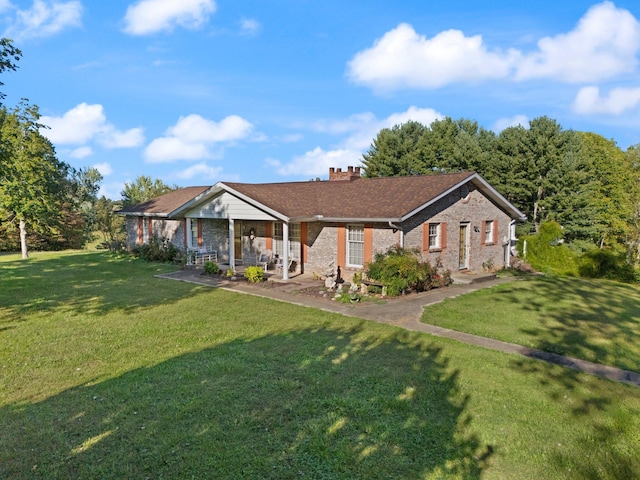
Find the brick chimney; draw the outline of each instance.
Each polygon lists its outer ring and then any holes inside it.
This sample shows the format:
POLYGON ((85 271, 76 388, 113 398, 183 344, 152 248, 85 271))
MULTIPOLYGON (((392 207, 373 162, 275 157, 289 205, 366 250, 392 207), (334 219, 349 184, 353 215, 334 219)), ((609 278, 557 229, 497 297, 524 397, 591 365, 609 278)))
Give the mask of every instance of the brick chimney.
POLYGON ((331 167, 329 170, 329 181, 352 181, 360 178, 360 167, 349 166, 345 172, 340 168, 335 168, 331 167))

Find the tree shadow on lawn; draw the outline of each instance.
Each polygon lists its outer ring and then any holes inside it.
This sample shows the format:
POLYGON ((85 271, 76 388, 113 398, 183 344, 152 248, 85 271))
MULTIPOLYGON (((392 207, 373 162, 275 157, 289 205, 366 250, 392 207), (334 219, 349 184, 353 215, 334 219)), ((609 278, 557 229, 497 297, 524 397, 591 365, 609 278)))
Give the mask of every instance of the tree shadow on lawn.
POLYGON ((563 422, 582 426, 583 433, 576 434, 572 447, 559 444, 557 449, 549 449, 547 458, 549 464, 554 470, 567 472, 567 478, 583 480, 613 480, 637 478, 640 471, 640 439, 637 434, 640 424, 638 420, 640 413, 639 403, 636 399, 640 398, 638 387, 616 384, 564 367, 536 360, 521 359, 511 361, 511 367, 527 376, 536 378, 540 385, 540 390, 554 403, 559 405, 566 411, 569 418, 563 422), (618 394, 611 394, 612 387, 618 394))
POLYGON ((167 271, 167 265, 145 262, 126 255, 117 255, 102 252, 61 255, 42 259, 35 256, 26 261, 0 262, 0 324, 4 322, 10 323, 23 320, 26 315, 37 313, 46 314, 50 312, 63 310, 68 314, 104 315, 112 311, 132 312, 142 307, 149 307, 175 300, 192 292, 199 287, 177 282, 165 282, 153 276, 157 273, 167 271))
POLYGON ((510 295, 510 288, 502 290, 495 301, 519 302, 525 310, 530 310, 538 313, 539 327, 522 328, 519 330, 533 339, 533 347, 545 351, 580 358, 597 363, 614 366, 624 369, 640 372, 640 289, 636 286, 621 283, 563 277, 550 277, 535 280, 537 288, 523 304, 520 294, 510 295), (602 288, 605 286, 613 286, 616 288, 602 288))
POLYGON ((0 465, 1 478, 292 478, 422 478, 428 475, 440 477, 479 478, 494 448, 480 443, 475 434, 469 432, 471 417, 465 412, 468 398, 458 390, 457 372, 453 372, 440 349, 430 344, 411 344, 403 332, 383 341, 363 339, 361 326, 346 331, 309 329, 262 337, 254 340, 236 340, 223 345, 180 356, 148 368, 138 369, 107 381, 75 387, 35 404, 8 405, 0 410, 0 449, 3 459, 0 465))
MULTIPOLYGON (((535 348, 634 371, 640 371, 640 358, 637 346, 640 338, 640 291, 637 286, 600 280, 577 279, 566 277, 550 277, 536 280, 537 290, 522 307, 539 313, 540 327, 520 330, 536 339, 535 348), (618 349, 602 343, 612 339, 618 343, 618 349)), ((512 367, 525 375, 537 378, 542 390, 552 402, 569 407, 569 414, 577 424, 589 425, 588 432, 578 437, 572 453, 559 448, 550 455, 549 462, 559 470, 571 472, 572 478, 589 480, 638 478, 640 443, 636 432, 638 413, 637 402, 626 402, 624 396, 628 392, 629 399, 638 398, 638 387, 617 385, 568 368, 533 360, 512 360, 512 367), (612 387, 620 390, 618 398, 610 392, 612 387), (576 456, 576 451, 582 453, 582 457, 576 456)), ((518 294, 511 297, 508 292, 498 300, 522 301, 518 294)))

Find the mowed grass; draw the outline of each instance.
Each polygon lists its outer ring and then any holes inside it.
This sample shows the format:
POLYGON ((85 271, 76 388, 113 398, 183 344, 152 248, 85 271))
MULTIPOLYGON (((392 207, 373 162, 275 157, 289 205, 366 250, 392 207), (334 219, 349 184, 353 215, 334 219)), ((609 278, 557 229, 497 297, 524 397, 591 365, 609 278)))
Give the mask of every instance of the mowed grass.
POLYGON ((564 277, 527 277, 517 281, 477 291, 459 298, 448 300, 425 310, 423 317, 424 322, 456 330, 527 346, 625 369, 640 372, 640 286, 605 280, 598 280, 564 277))
MULTIPOLYGON (((515 357, 370 322, 260 298, 152 277, 171 268, 101 253, 35 254, 27 263, 14 257, 0 257, 0 478, 270 478, 277 479, 310 478, 608 479, 640 478, 640 390, 532 360, 515 357)), ((481 301, 501 305, 490 296, 481 301)))

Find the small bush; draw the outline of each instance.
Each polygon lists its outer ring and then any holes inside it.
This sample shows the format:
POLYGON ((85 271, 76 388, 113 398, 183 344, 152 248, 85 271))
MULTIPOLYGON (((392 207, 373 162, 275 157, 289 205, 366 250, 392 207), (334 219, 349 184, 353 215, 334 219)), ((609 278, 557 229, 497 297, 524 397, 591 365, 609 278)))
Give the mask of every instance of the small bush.
POLYGON ((638 277, 633 267, 628 262, 625 254, 617 254, 609 250, 595 248, 586 252, 580 257, 579 264, 579 272, 581 277, 611 279, 630 283, 638 281, 638 277))
POLYGON ((208 262, 205 262, 203 268, 205 273, 209 275, 215 275, 219 273, 220 272, 220 268, 218 264, 214 262, 210 261, 206 261, 208 262))
POLYGON ((369 278, 386 286, 388 296, 397 296, 410 290, 418 292, 446 285, 451 282, 450 271, 440 272, 442 266, 440 262, 434 267, 429 262, 423 261, 417 249, 405 249, 398 246, 391 248, 384 254, 380 253, 376 254, 373 262, 369 264, 366 274, 369 278))
POLYGON ((251 283, 258 283, 264 281, 264 271, 262 267, 256 266, 250 266, 245 269, 244 277, 251 283))
POLYGON ((518 247, 521 257, 535 269, 538 271, 552 274, 578 276, 578 255, 562 242, 563 236, 562 227, 556 222, 548 222, 541 224, 539 231, 536 235, 531 235, 519 238, 518 247), (526 257, 524 254, 524 244, 526 241, 526 257))
POLYGON ((180 251, 166 238, 161 238, 156 235, 155 234, 148 244, 145 244, 137 246, 132 250, 132 254, 136 257, 140 258, 149 262, 171 262, 175 260, 180 251))

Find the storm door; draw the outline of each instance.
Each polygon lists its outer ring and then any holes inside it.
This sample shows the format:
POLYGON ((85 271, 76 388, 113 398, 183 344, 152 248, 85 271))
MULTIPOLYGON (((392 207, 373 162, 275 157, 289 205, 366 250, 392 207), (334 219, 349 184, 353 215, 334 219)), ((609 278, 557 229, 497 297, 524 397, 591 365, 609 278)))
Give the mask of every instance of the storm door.
POLYGON ((469 224, 467 223, 460 224, 459 241, 459 269, 467 269, 469 265, 469 224))

